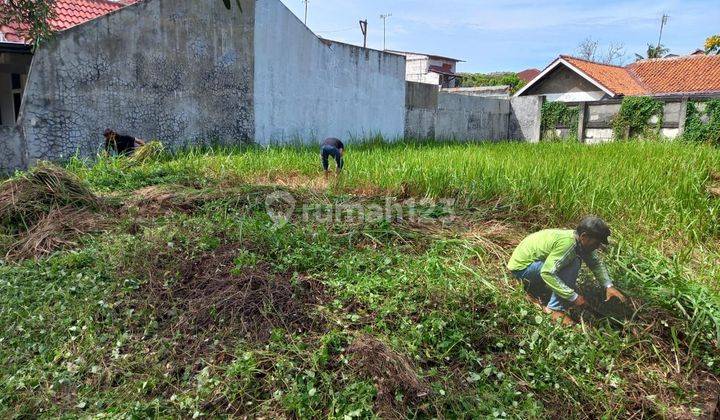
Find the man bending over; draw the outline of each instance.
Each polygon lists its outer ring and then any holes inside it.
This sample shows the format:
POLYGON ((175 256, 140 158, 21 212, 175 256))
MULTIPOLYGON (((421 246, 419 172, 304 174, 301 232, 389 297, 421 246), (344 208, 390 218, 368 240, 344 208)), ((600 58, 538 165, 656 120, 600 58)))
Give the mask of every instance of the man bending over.
POLYGON ((333 156, 336 163, 338 173, 340 173, 343 167, 344 145, 338 138, 326 138, 321 145, 321 155, 324 172, 326 177, 328 176, 329 168, 329 156, 333 156))
POLYGON ((586 303, 585 298, 574 291, 582 262, 586 263, 596 278, 606 289, 606 301, 615 296, 624 302, 625 297, 615 288, 607 270, 596 251, 603 244, 607 244, 611 231, 603 220, 593 215, 583 218, 575 230, 549 229, 534 233, 525 238, 515 249, 507 266, 516 278, 533 287, 544 286, 553 291, 545 311, 551 314, 554 320, 562 319, 564 324, 573 324, 572 320, 565 316, 565 310, 570 305, 581 306, 586 303))

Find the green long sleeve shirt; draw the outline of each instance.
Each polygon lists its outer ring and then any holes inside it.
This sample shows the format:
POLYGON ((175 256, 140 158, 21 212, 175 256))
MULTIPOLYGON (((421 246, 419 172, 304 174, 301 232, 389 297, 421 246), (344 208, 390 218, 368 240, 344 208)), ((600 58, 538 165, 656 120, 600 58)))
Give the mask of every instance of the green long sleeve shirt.
POLYGON ((531 234, 522 241, 513 252, 507 266, 512 271, 523 270, 536 261, 544 261, 541 271, 542 278, 549 288, 562 298, 574 301, 578 295, 559 278, 557 273, 567 266, 578 256, 590 268, 597 280, 607 287, 612 287, 612 282, 606 267, 595 251, 587 252, 582 249, 574 230, 548 229, 531 234))

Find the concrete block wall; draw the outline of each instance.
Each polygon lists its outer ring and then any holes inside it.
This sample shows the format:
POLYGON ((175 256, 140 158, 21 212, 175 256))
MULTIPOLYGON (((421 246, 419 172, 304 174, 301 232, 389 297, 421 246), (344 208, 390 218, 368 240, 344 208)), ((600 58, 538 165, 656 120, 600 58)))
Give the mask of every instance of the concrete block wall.
POLYGON ((423 83, 408 82, 406 88, 406 116, 405 137, 413 139, 468 140, 494 140, 511 139, 538 142, 540 138, 542 97, 499 98, 471 96, 460 93, 438 90, 437 86, 423 83))
POLYGON ((22 129, 26 141, 28 165, 40 159, 62 160, 76 153, 90 157, 98 151, 103 140, 102 130, 111 128, 146 139, 158 139, 171 148, 212 142, 228 144, 250 141, 253 137, 253 52, 254 0, 242 0, 243 14, 236 8, 229 12, 221 2, 197 2, 186 0, 149 0, 138 3, 58 34, 40 48, 33 58, 18 124, 22 129))
POLYGON ((262 144, 292 141, 318 141, 327 137, 350 138, 366 138, 379 134, 389 140, 403 137, 405 123, 405 57, 318 38, 278 0, 257 0, 255 23, 254 104, 255 140, 262 144))
POLYGON ((435 134, 435 138, 441 140, 496 140, 507 139, 509 135, 510 100, 504 99, 476 97, 466 95, 440 92, 438 96, 438 107, 435 134))
POLYGON ((407 82, 406 87, 406 111, 404 137, 410 139, 434 139, 436 135, 435 127, 437 119, 438 109, 438 90, 437 85, 423 83, 407 82))

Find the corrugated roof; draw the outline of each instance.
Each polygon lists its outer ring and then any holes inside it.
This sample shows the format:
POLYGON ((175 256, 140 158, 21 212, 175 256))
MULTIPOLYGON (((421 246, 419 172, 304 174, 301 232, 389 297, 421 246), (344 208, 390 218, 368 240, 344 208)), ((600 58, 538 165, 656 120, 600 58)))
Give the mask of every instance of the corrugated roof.
MULTIPOLYGON (((50 21, 51 28, 56 31, 61 31, 86 22, 99 17, 133 3, 139 0, 125 0, 121 1, 99 0, 57 0, 55 4, 56 17, 50 21)), ((19 25, 0 26, 1 34, 7 42, 25 43, 28 42, 19 35, 19 25)))

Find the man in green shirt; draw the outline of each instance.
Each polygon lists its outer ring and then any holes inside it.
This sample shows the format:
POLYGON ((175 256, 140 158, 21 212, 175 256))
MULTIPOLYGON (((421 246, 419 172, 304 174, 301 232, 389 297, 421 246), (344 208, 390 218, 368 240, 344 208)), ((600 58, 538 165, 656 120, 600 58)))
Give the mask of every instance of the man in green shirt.
POLYGON ((562 319, 565 324, 572 324, 571 320, 565 317, 564 311, 569 304, 581 306, 586 303, 585 298, 574 291, 582 262, 585 262, 595 276, 606 288, 606 300, 616 297, 622 301, 626 298, 614 287, 606 267, 597 254, 597 250, 601 245, 609 243, 610 229, 602 219, 593 216, 583 218, 575 230, 549 229, 534 233, 525 238, 514 251, 507 266, 516 278, 533 286, 544 285, 553 292, 545 310, 553 315, 553 319, 562 319))

